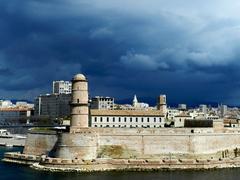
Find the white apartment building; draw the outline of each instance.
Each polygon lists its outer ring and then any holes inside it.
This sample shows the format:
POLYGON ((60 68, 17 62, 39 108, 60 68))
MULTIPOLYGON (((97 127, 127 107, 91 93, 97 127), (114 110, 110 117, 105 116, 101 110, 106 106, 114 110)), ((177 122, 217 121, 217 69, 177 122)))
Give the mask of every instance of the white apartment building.
POLYGON ((108 128, 106 127, 131 128, 159 128, 164 127, 165 122, 165 118, 163 114, 160 111, 156 110, 93 110, 93 108, 90 112, 91 116, 91 121, 90 123, 91 127, 101 127, 108 128))
POLYGON ((183 113, 180 114, 175 116, 174 119, 174 127, 184 127, 185 120, 187 119, 191 119, 191 116, 187 114, 183 113))
POLYGON ((68 81, 66 81, 60 80, 62 81, 53 81, 53 94, 70 94, 72 90, 72 82, 68 81))
POLYGON ((167 117, 169 120, 173 120, 175 116, 179 115, 181 113, 180 110, 171 108, 168 108, 167 111, 167 117))
POLYGON ((0 100, 0 107, 3 108, 7 108, 12 107, 15 105, 9 100, 0 100))
POLYGON ((206 119, 206 114, 204 112, 196 110, 195 108, 194 110, 192 110, 189 114, 191 117, 191 119, 206 119))

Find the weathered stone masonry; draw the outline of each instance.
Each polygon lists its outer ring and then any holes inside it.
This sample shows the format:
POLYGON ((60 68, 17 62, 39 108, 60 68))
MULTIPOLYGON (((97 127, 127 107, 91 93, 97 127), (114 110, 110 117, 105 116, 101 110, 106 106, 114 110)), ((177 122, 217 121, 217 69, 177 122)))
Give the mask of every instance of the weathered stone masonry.
POLYGON ((89 128, 88 89, 87 80, 83 74, 78 74, 73 79, 71 110, 71 124, 69 132, 47 133, 49 132, 29 132, 23 154, 15 153, 6 153, 5 157, 5 161, 16 162, 28 164, 38 163, 33 166, 37 168, 52 170, 70 170, 77 169, 81 171, 136 169, 159 169, 163 168, 178 169, 192 168, 239 167, 240 165, 238 156, 240 155, 240 129, 235 128, 231 129, 224 128, 221 121, 214 121, 213 128, 132 128, 89 128))

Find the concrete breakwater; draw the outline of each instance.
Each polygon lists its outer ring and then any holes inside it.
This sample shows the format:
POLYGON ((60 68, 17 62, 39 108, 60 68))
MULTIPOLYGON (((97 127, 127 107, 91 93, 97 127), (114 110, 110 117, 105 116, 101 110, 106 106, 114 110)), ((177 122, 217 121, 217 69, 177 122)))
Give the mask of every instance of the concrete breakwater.
POLYGON ((3 161, 29 165, 35 169, 49 171, 58 171, 81 172, 104 171, 120 171, 124 170, 135 171, 141 171, 164 170, 188 169, 199 170, 203 169, 224 168, 229 168, 240 167, 240 158, 201 159, 106 159, 84 160, 76 160, 55 158, 43 157, 32 155, 25 155, 18 153, 6 153, 3 161))
POLYGON ((189 169, 196 170, 206 169, 221 168, 229 168, 240 167, 240 158, 232 159, 227 158, 225 159, 214 159, 208 160, 210 159, 173 159, 169 160, 159 159, 113 159, 107 160, 103 159, 99 159, 95 161, 79 162, 81 163, 68 160, 63 160, 59 163, 56 162, 58 161, 53 159, 51 160, 49 159, 47 163, 36 163, 32 165, 33 168, 41 170, 52 171, 71 171, 81 172, 104 171, 142 171, 165 170, 189 169))

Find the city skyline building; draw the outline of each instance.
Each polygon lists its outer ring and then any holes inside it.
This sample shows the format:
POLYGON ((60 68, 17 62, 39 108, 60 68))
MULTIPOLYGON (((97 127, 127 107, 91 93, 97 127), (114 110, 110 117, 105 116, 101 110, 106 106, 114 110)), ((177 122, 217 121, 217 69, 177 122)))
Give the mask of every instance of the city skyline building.
POLYGON ((52 93, 55 94, 70 94, 72 90, 72 82, 70 81, 65 81, 62 80, 58 81, 53 81, 53 86, 52 93))

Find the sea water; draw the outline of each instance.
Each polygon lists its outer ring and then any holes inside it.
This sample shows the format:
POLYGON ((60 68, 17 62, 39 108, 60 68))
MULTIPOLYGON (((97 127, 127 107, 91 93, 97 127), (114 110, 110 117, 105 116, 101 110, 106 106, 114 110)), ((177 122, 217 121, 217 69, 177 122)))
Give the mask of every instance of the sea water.
MULTIPOLYGON (((240 168, 230 169, 207 170, 201 171, 184 170, 178 171, 165 171, 143 172, 105 172, 83 173, 57 173, 40 171, 32 169, 29 167, 21 165, 9 163, 0 162, 0 180, 52 180, 56 179, 57 180, 240 180, 240 168)), ((2 160, 4 152, 15 151, 21 151, 21 148, 14 148, 0 147, 0 157, 2 160)))

